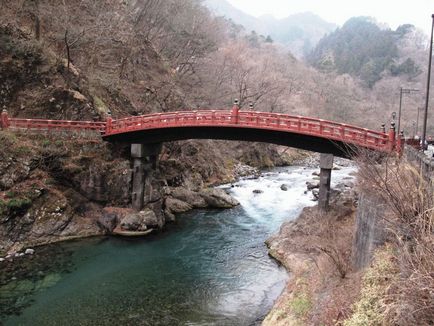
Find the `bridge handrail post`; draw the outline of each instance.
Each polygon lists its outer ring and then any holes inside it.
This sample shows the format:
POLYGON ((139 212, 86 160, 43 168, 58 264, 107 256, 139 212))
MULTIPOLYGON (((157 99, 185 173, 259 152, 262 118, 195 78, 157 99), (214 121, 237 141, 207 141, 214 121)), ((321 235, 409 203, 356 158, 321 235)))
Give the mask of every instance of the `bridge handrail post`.
POLYGON ((8 129, 10 125, 7 109, 3 109, 1 113, 0 124, 1 129, 8 129))
POLYGON ((109 115, 106 119, 106 123, 105 134, 108 135, 110 134, 112 130, 112 126, 113 120, 111 116, 109 115))
POLYGON ((391 125, 389 132, 389 149, 391 153, 394 150, 395 146, 396 137, 395 126, 395 122, 392 122, 391 125))
POLYGON ((234 124, 238 124, 238 119, 240 107, 239 108, 239 103, 238 99, 235 99, 233 107, 231 113, 231 120, 234 124))

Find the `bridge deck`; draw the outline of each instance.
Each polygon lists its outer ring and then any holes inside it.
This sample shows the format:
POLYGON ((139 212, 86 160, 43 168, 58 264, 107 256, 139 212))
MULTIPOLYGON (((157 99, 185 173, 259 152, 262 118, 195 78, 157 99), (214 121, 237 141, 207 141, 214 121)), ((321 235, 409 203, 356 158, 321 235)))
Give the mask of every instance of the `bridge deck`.
POLYGON ((193 138, 263 141, 324 152, 329 152, 332 147, 357 146, 381 152, 390 152, 397 148, 394 137, 390 138, 388 134, 359 127, 320 119, 282 114, 252 111, 208 110, 198 110, 151 114, 114 120, 110 118, 105 122, 75 121, 9 118, 3 111, 0 122, 3 128, 49 131, 62 130, 94 130, 100 132, 105 140, 110 141, 141 142, 155 142, 179 140, 193 138), (327 145, 333 142, 333 146, 327 145))

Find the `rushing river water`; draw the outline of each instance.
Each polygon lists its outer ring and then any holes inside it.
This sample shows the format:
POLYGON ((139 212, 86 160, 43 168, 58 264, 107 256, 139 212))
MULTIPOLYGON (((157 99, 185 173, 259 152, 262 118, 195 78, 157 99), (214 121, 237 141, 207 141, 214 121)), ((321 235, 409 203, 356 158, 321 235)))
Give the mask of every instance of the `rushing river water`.
MULTIPOLYGON (((288 167, 271 171, 254 180, 242 180, 228 191, 242 203, 239 207, 228 210, 195 211, 178 217, 177 223, 169 226, 163 233, 142 239, 105 238, 79 241, 38 248, 34 258, 22 258, 25 266, 0 289, 0 321, 7 325, 223 325, 254 325, 259 324, 283 289, 288 276, 285 270, 269 257, 264 242, 269 236, 277 231, 283 222, 297 217, 303 207, 314 205, 311 193, 305 194, 306 187, 305 182, 312 179, 313 168, 288 167), (288 185, 288 192, 280 189, 282 184, 288 185), (264 192, 257 194, 252 193, 256 188, 264 192)), ((333 173, 334 183, 343 179, 353 168, 346 168, 333 173)))

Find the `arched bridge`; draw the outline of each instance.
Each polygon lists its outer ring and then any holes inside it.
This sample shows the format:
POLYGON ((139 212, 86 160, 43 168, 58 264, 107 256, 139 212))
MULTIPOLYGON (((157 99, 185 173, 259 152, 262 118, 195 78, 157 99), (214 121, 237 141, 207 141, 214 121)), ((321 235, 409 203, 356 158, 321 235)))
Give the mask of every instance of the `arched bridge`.
POLYGON ((393 124, 389 133, 375 131, 341 123, 312 118, 273 113, 249 111, 240 111, 236 104, 231 110, 207 110, 174 112, 143 115, 114 120, 110 117, 104 122, 51 120, 10 118, 5 110, 1 114, 0 123, 1 129, 24 130, 32 130, 40 132, 62 131, 67 130, 77 131, 90 130, 99 132, 105 141, 130 143, 133 162, 132 207, 138 210, 143 209, 145 179, 150 165, 145 163, 146 156, 155 166, 162 142, 191 139, 212 139, 256 141, 288 146, 323 153, 320 162, 320 181, 319 208, 327 209, 330 192, 330 181, 333 164, 333 155, 344 157, 349 157, 356 152, 355 148, 362 148, 382 153, 402 152, 402 137, 395 137, 395 130, 393 124))
POLYGON ((187 111, 152 114, 108 121, 103 137, 107 141, 116 142, 139 143, 157 143, 180 140, 193 139, 215 139, 265 142, 345 157, 349 156, 349 148, 354 146, 386 153, 392 152, 395 148, 395 137, 385 133, 349 125, 319 119, 283 114, 249 111, 240 111, 234 110, 209 110, 187 111))
POLYGON ((401 139, 395 136, 393 127, 389 133, 376 131, 341 123, 306 117, 264 112, 250 111, 239 111, 239 107, 235 106, 232 110, 205 110, 162 113, 143 115, 114 120, 110 118, 105 122, 30 119, 10 118, 4 110, 1 116, 1 127, 22 130, 52 131, 61 130, 94 130, 100 132, 104 140, 112 142, 119 142, 147 144, 190 139, 216 139, 265 142, 313 151, 321 153, 328 153, 343 157, 351 155, 351 148, 360 147, 383 153, 400 152, 401 148, 401 139))

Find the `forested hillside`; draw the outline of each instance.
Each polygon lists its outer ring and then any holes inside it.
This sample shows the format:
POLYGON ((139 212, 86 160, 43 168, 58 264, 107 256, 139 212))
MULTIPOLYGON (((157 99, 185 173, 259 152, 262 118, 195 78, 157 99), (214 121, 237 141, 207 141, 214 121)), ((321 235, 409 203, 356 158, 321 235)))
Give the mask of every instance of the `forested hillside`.
POLYGON ((424 48, 424 39, 415 29, 413 25, 402 25, 394 31, 388 28, 381 28, 371 19, 367 17, 357 17, 349 20, 340 28, 322 39, 310 55, 308 59, 313 66, 323 71, 334 71, 340 74, 346 73, 359 78, 370 88, 384 76, 398 76, 413 81, 422 71, 417 53, 424 48), (413 53, 403 53, 401 50, 407 41, 412 41, 413 53))
MULTIPOLYGON (((391 111, 396 111, 398 88, 404 84, 419 88, 423 85, 421 64, 425 59, 425 40, 411 26, 403 26, 396 31, 382 30, 367 19, 353 19, 342 28, 323 39, 311 57, 312 63, 323 72, 318 72, 298 60, 288 51, 256 32, 247 32, 238 25, 221 17, 214 17, 198 0, 174 1, 123 1, 106 0, 98 3, 86 0, 65 2, 59 5, 46 1, 16 1, 2 0, 2 13, 0 23, 9 31, 14 30, 27 48, 43 49, 53 54, 52 59, 66 77, 67 83, 55 92, 70 96, 70 90, 80 91, 84 81, 74 83, 73 75, 78 71, 85 81, 92 104, 102 118, 107 110, 115 117, 126 115, 196 107, 207 108, 221 108, 230 106, 235 98, 239 99, 243 108, 247 108, 250 102, 259 110, 308 115, 378 128, 379 122, 390 120, 391 111), (365 90, 366 83, 373 90, 365 90)), ((5 105, 15 114, 24 116, 29 111, 17 109, 28 106, 32 100, 27 96, 18 96, 18 91, 12 84, 3 90, 7 93, 5 105)), ((42 116, 73 116, 63 108, 46 110, 46 101, 37 101, 31 105, 42 116)), ((35 79, 25 87, 37 88, 43 98, 53 98, 53 89, 40 87, 35 79)), ((413 112, 419 104, 417 98, 409 98, 413 112)), ((14 64, 1 67, 8 71, 14 64)), ((14 72, 3 71, 3 77, 14 72)), ((415 114, 407 110, 403 114, 415 114)), ((411 128, 411 121, 405 128, 411 128)))

